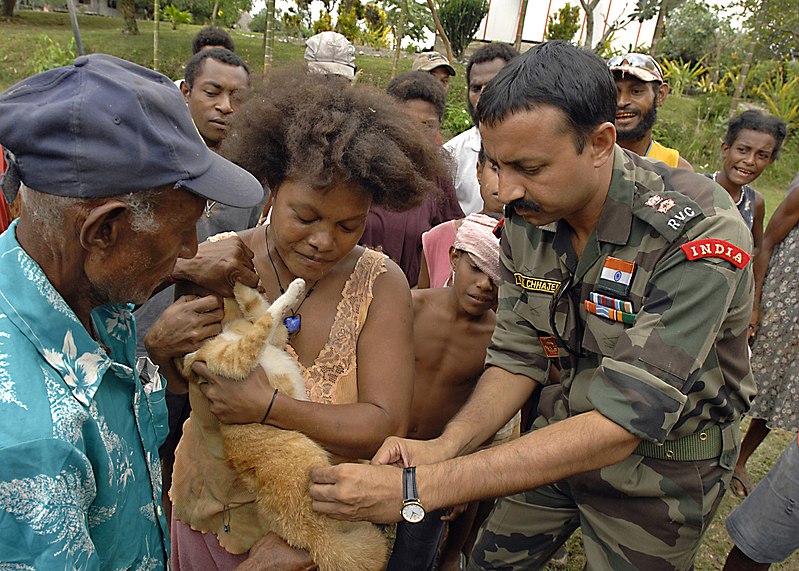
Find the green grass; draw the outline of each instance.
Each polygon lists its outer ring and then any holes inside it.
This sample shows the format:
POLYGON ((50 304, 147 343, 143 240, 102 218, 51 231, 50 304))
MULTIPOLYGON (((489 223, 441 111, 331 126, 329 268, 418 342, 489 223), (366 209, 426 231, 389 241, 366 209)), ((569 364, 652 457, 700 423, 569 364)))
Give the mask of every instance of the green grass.
MULTIPOLYGON (((656 134, 661 142, 679 149, 699 172, 711 172, 718 169, 720 144, 725 122, 721 120, 713 124, 706 116, 706 106, 699 97, 677 97, 671 96, 660 111, 656 134)), ((32 73, 35 55, 40 44, 38 38, 43 32, 65 49, 71 37, 71 28, 66 14, 19 11, 11 21, 0 21, 0 91, 32 73)), ((122 35, 120 20, 93 16, 78 16, 84 45, 88 53, 104 52, 152 67, 153 22, 138 21, 140 35, 122 35)), ((788 141, 779 160, 762 175, 755 185, 766 196, 767 218, 782 199, 786 188, 799 166, 799 136, 788 141)), ((191 37, 201 28, 196 25, 184 25, 173 31, 168 23, 161 23, 159 70, 174 78, 182 77, 184 64, 190 56, 191 37)), ((721 570, 731 545, 722 521, 740 501, 728 493, 723 500, 718 513, 707 534, 696 563, 697 571, 721 570)), ((791 439, 791 434, 775 430, 749 460, 749 472, 755 482, 762 478, 791 439)), ((362 71, 359 81, 385 88, 390 78, 393 56, 387 49, 376 53, 368 49, 370 55, 358 54, 356 61, 362 71)), ((233 36, 240 54, 256 73, 263 70, 262 38, 255 34, 246 34, 234 31, 233 36)), ((276 42, 274 53, 275 65, 300 64, 304 50, 302 43, 290 43, 283 40, 276 42)), ((455 63, 458 74, 450 83, 449 105, 465 107, 466 95, 464 65, 455 63)), ((578 532, 570 540, 567 546, 570 554, 568 570, 582 569, 585 563, 578 532)), ((773 570, 799 571, 799 555, 795 555, 785 563, 772 566, 773 570)), ((405 56, 400 62, 400 72, 410 70, 412 60, 405 56)), ((723 101, 714 102, 717 109, 723 109, 723 101)))

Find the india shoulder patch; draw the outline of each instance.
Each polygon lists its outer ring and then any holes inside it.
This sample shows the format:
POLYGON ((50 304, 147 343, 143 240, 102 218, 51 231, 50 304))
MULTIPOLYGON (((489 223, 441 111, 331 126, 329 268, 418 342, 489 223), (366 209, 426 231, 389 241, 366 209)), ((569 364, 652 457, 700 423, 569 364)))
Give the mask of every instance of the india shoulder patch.
POLYGON ((725 259, 741 270, 749 263, 751 256, 745 251, 731 243, 720 239, 698 239, 686 243, 680 247, 685 254, 687 259, 692 261, 698 259, 711 257, 725 259))

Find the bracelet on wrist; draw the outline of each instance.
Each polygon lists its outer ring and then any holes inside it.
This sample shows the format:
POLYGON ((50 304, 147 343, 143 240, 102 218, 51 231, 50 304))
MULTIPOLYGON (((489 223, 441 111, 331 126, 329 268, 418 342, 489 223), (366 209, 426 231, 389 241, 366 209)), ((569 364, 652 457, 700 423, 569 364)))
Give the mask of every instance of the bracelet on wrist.
POLYGON ((276 387, 275 389, 270 402, 265 414, 259 423, 264 424, 271 411, 276 399, 276 397, 278 393, 278 389, 276 387))

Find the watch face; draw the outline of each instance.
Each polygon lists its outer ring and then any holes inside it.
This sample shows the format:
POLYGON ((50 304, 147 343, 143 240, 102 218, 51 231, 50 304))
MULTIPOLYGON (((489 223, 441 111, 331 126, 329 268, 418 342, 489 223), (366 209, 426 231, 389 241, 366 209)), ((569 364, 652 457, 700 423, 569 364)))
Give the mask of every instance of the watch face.
POLYGON ((425 511, 421 504, 414 502, 410 502, 403 506, 401 513, 404 520, 410 523, 417 523, 423 520, 425 516, 425 511))

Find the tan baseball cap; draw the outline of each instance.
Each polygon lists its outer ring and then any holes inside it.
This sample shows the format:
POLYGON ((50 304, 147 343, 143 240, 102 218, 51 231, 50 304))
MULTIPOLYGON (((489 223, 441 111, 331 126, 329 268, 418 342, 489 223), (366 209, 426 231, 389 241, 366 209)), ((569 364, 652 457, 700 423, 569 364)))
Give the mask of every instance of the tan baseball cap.
POLYGON ((419 54, 413 63, 412 68, 413 71, 419 71, 428 72, 439 67, 444 67, 450 76, 456 76, 456 71, 450 64, 448 59, 440 53, 433 51, 419 54))
POLYGON ((656 60, 651 55, 636 53, 629 53, 624 55, 615 56, 609 59, 607 64, 611 72, 620 72, 623 74, 628 73, 645 82, 649 82, 656 81, 660 83, 664 82, 663 72, 656 60))

